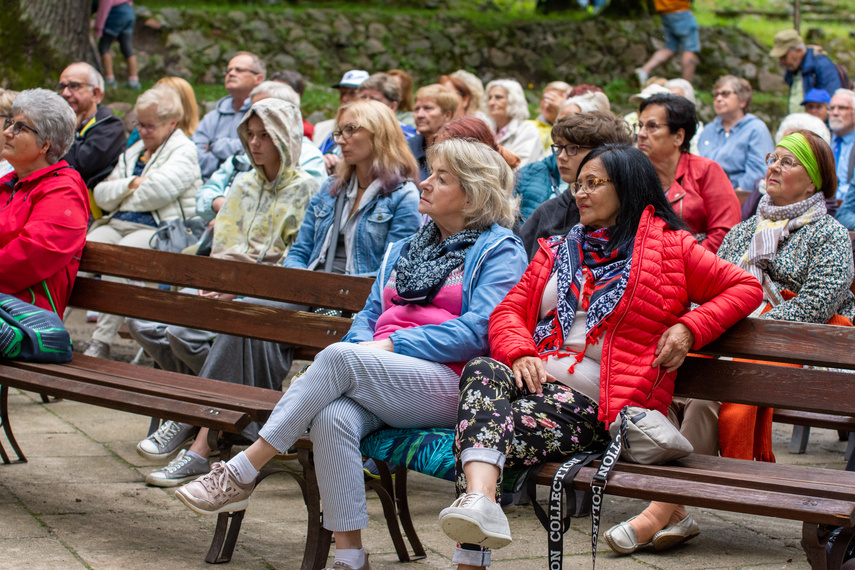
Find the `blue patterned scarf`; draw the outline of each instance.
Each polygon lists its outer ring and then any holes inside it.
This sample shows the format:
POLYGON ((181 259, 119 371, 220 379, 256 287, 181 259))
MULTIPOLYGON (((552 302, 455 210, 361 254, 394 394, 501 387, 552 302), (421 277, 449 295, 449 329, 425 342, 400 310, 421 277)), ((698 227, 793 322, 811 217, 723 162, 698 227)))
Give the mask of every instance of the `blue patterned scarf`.
MULTIPOLYGON (((533 336, 540 357, 545 360, 549 356, 575 356, 578 363, 585 352, 561 352, 564 341, 575 319, 578 303, 582 301, 582 308, 587 310, 586 327, 586 345, 596 344, 603 331, 605 320, 613 311, 624 294, 629 278, 633 245, 632 240, 606 254, 611 232, 609 227, 597 230, 578 224, 572 228, 559 246, 552 272, 557 272, 557 307, 551 311, 537 324, 533 336)), ((557 241, 562 238, 551 238, 557 241)))
POLYGON ((395 266, 397 295, 391 299, 395 305, 413 304, 424 306, 429 304, 440 290, 451 272, 464 263, 468 251, 486 229, 466 229, 440 241, 440 232, 435 223, 431 220, 419 229, 411 240, 404 245, 395 266))

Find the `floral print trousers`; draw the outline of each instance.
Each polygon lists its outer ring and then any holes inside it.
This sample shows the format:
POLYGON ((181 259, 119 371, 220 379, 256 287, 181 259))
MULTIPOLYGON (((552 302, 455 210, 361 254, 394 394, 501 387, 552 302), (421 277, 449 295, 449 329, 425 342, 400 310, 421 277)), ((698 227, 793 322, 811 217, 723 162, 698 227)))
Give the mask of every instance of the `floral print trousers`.
MULTIPOLYGON (((466 485, 461 456, 464 449, 480 447, 497 450, 505 457, 504 469, 518 469, 543 462, 556 461, 581 451, 603 449, 610 440, 608 429, 597 419, 598 407, 593 400, 559 383, 542 384, 542 394, 531 394, 525 387, 517 388, 512 370, 504 364, 489 358, 479 357, 469 362, 464 369, 461 378, 454 452, 456 457, 457 494, 465 493, 466 485)), ((500 499, 502 491, 502 478, 500 474, 496 500, 500 499)))

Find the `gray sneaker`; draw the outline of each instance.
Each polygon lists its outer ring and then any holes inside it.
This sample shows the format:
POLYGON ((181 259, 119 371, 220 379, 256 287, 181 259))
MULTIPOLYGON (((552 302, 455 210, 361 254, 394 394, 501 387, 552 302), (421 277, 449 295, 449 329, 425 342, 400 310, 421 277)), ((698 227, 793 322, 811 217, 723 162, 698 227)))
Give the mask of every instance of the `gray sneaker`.
POLYGON ((104 342, 96 340, 91 340, 82 354, 85 356, 89 356, 98 358, 109 359, 110 355, 110 345, 104 342))
POLYGON ((186 450, 182 449, 177 456, 165 467, 151 473, 146 476, 146 483, 153 486, 162 487, 174 487, 196 478, 209 472, 210 467, 207 461, 201 462, 189 455, 186 450))
POLYGON ((249 498, 254 488, 254 482, 246 485, 240 483, 223 461, 214 464, 209 473, 175 491, 175 496, 185 504, 190 509, 200 514, 215 514, 245 510, 249 503, 249 498))
POLYGON ((451 506, 441 511, 439 521, 442 529, 448 537, 457 542, 476 544, 492 549, 498 549, 508 545, 512 542, 508 521, 500 506, 489 500, 483 493, 465 493, 456 499, 451 506))
POLYGON ((157 460, 164 460, 194 440, 198 428, 187 424, 169 420, 164 422, 156 432, 138 443, 137 448, 138 454, 145 458, 157 460))

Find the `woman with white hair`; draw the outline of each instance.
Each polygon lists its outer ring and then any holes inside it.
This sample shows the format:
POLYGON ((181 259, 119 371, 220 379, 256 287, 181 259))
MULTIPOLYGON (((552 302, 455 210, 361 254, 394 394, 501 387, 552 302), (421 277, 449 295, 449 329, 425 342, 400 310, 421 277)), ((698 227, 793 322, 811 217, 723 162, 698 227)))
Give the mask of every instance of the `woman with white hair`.
MULTIPOLYGON (((183 116, 183 106, 177 90, 164 86, 157 86, 140 95, 135 106, 140 139, 125 151, 111 174, 94 188, 95 203, 103 210, 109 212, 87 236, 88 241, 135 247, 148 248, 159 222, 174 218, 193 216, 196 190, 201 184, 201 174, 195 145, 178 126, 183 116)), ((110 345, 123 319, 118 316, 102 314, 84 355, 109 358, 110 345)))
POLYGON ((590 91, 580 95, 574 96, 567 99, 559 112, 559 117, 564 117, 573 114, 593 112, 610 113, 610 103, 607 96, 603 92, 590 91))
POLYGON ((490 121, 496 137, 496 142, 517 155, 521 160, 521 166, 541 160, 544 156, 544 148, 537 128, 531 123, 526 121, 530 116, 528 107, 522 87, 517 81, 510 79, 498 79, 488 83, 486 90, 487 95, 486 106, 490 121))
POLYGON ((84 244, 89 215, 88 192, 79 173, 61 159, 71 146, 77 121, 75 113, 60 95, 45 89, 25 90, 17 95, 3 122, 2 147, 0 158, 12 165, 13 171, 0 178, 0 201, 3 205, 3 214, 0 218, 0 291, 62 316, 73 286, 84 244))
POLYGON ((227 462, 216 463, 209 474, 177 490, 176 496, 196 513, 211 514, 246 509, 260 469, 310 429, 321 500, 324 506, 324 527, 335 533, 335 569, 340 570, 367 570, 370 566, 363 548, 361 530, 369 525, 359 440, 385 425, 397 428, 454 427, 458 402, 460 373, 466 360, 487 352, 487 326, 490 314, 524 272, 526 257, 520 240, 508 229, 516 219, 516 204, 511 198, 514 174, 500 154, 481 143, 450 138, 427 149, 432 175, 422 183, 419 211, 431 219, 411 237, 390 245, 364 310, 358 313, 345 339, 322 350, 305 373, 286 390, 254 444, 227 462))
MULTIPOLYGON (((677 78, 666 81, 664 87, 674 94, 682 97, 688 100, 697 108, 697 103, 694 88, 690 82, 681 78, 677 78)), ((689 153, 695 155, 699 155, 698 148, 698 141, 703 130, 704 125, 699 119, 696 124, 696 130, 695 135, 691 138, 690 143, 689 153)))

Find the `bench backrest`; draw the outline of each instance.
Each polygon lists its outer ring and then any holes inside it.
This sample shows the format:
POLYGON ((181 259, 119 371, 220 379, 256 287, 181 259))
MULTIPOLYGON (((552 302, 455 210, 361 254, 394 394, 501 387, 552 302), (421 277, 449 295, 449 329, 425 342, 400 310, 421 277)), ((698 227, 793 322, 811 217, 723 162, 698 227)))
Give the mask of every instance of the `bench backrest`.
POLYGON ((716 341, 706 346, 700 353, 704 355, 752 360, 751 362, 720 360, 690 356, 680 369, 674 395, 841 415, 855 416, 855 363, 855 328, 757 319, 745 319, 730 329, 716 341), (801 365, 800 367, 780 366, 773 364, 779 362, 801 365), (832 369, 817 369, 812 367, 827 367, 832 369))
MULTIPOLYGON (((84 249, 80 271, 228 293, 340 310, 350 313, 361 311, 372 285, 372 279, 217 259, 87 242, 84 249)), ((85 277, 78 277, 69 304, 76 307, 125 316, 290 344, 317 350, 341 339, 350 327, 351 319, 322 316, 300 311, 221 301, 148 287, 136 287, 85 277)))

